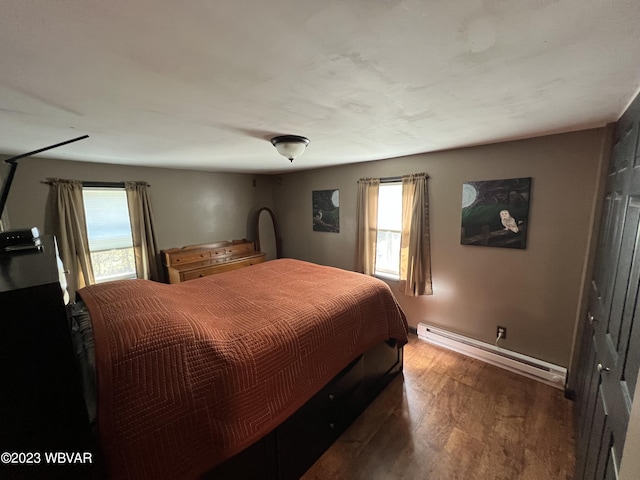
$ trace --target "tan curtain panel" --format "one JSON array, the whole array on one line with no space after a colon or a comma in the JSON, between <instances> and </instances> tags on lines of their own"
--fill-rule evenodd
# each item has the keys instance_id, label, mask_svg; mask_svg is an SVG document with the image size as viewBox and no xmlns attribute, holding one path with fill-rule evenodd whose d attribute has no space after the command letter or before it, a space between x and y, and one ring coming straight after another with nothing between
<instances>
[{"instance_id":1,"label":"tan curtain panel","mask_svg":"<svg viewBox=\"0 0 640 480\"><path fill-rule=\"evenodd\" d=\"M358 182L358 192L356 214L357 219L356 234L356 248L355 271L369 275L374 275L375 270L377 235L378 195L379 191L380 179L360 179Z\"/></svg>"},{"instance_id":2,"label":"tan curtain panel","mask_svg":"<svg viewBox=\"0 0 640 480\"><path fill-rule=\"evenodd\" d=\"M69 271L67 278L68 284L67 289L71 301L75 301L75 294L77 290L91 284L95 283L90 257L86 227L84 205L82 191L82 184L79 180L47 179L51 189L54 228L60 256L65 269Z\"/></svg>"},{"instance_id":3,"label":"tan curtain panel","mask_svg":"<svg viewBox=\"0 0 640 480\"><path fill-rule=\"evenodd\" d=\"M418 174L402 176L402 223L400 265L400 277L399 288L402 293L411 296L418 296L432 293L430 247L427 183L428 175L422 173Z\"/></svg>"},{"instance_id":4,"label":"tan curtain panel","mask_svg":"<svg viewBox=\"0 0 640 480\"><path fill-rule=\"evenodd\" d=\"M137 278L161 281L160 277L159 258L153 217L149 195L149 185L145 182L125 182L125 188L127 197L132 233Z\"/></svg>"}]
</instances>

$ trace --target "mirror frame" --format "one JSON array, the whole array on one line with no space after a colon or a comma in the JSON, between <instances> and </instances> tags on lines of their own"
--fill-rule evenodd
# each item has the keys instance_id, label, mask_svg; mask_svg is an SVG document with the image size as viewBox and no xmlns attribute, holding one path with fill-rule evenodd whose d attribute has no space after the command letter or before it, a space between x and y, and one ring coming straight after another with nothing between
<instances>
[{"instance_id":1,"label":"mirror frame","mask_svg":"<svg viewBox=\"0 0 640 480\"><path fill-rule=\"evenodd\" d=\"M267 211L271 217L272 222L273 226L276 244L276 259L282 258L282 240L280 236L278 227L274 212L270 208L266 207L262 207L257 211L256 216L255 224L256 250L261 252L260 245L260 230L259 226L260 220L260 216L263 211Z\"/></svg>"}]
</instances>

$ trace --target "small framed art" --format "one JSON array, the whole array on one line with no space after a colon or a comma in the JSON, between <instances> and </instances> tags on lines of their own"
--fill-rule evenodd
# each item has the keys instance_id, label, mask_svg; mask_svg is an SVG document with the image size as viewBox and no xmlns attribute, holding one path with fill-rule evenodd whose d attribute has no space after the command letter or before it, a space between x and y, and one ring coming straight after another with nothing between
<instances>
[{"instance_id":1,"label":"small framed art","mask_svg":"<svg viewBox=\"0 0 640 480\"><path fill-rule=\"evenodd\" d=\"M315 231L339 233L339 189L329 190L312 191L313 229Z\"/></svg>"}]
</instances>

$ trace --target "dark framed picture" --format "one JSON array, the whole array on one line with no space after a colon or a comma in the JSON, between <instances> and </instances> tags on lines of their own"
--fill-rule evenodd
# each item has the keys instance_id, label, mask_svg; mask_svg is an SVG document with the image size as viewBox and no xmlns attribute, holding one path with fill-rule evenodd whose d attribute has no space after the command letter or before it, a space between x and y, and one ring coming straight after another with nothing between
<instances>
[{"instance_id":1,"label":"dark framed picture","mask_svg":"<svg viewBox=\"0 0 640 480\"><path fill-rule=\"evenodd\" d=\"M315 231L339 233L339 189L332 190L312 191L313 227L314 232Z\"/></svg>"},{"instance_id":2,"label":"dark framed picture","mask_svg":"<svg viewBox=\"0 0 640 480\"><path fill-rule=\"evenodd\" d=\"M531 182L532 178L528 177L511 179L464 182L462 196L462 220L461 243L465 245L472 245L522 249L526 248L527 232L529 228L529 209Z\"/></svg>"}]
</instances>

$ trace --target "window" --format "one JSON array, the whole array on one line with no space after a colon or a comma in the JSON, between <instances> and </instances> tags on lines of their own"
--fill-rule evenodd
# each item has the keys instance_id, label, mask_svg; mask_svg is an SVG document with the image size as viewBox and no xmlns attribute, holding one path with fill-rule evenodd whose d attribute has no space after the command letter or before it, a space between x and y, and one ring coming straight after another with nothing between
<instances>
[{"instance_id":1,"label":"window","mask_svg":"<svg viewBox=\"0 0 640 480\"><path fill-rule=\"evenodd\" d=\"M380 184L378 198L378 213L377 220L378 226L377 237L375 275L399 277L400 259L400 250L402 223L402 183Z\"/></svg>"},{"instance_id":2,"label":"window","mask_svg":"<svg viewBox=\"0 0 640 480\"><path fill-rule=\"evenodd\" d=\"M83 195L88 239L91 261L96 283L100 283L113 280L136 278L136 269L130 220L126 192L124 188L99 187L83 187Z\"/></svg>"}]
</instances>

